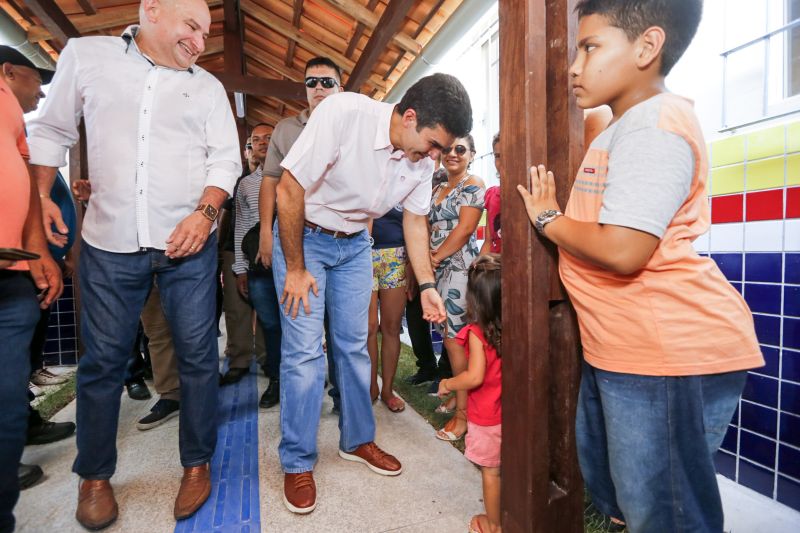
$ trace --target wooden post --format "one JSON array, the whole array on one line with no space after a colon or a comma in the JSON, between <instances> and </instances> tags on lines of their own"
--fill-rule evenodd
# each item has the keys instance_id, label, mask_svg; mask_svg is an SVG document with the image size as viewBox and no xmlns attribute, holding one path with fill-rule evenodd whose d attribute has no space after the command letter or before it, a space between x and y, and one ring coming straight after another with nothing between
<instances>
[{"instance_id":1,"label":"wooden post","mask_svg":"<svg viewBox=\"0 0 800 533\"><path fill-rule=\"evenodd\" d=\"M528 185L529 166L544 162L556 175L560 206L564 207L582 155L583 134L582 115L571 94L567 71L574 54L577 21L573 13L574 0L499 0L501 152L505 166L502 189L503 221L503 450L502 516L504 532L583 532L583 489L576 456L574 426L580 365L579 336L574 314L558 279L556 248L538 236L529 222L515 185Z\"/></svg>"}]
</instances>

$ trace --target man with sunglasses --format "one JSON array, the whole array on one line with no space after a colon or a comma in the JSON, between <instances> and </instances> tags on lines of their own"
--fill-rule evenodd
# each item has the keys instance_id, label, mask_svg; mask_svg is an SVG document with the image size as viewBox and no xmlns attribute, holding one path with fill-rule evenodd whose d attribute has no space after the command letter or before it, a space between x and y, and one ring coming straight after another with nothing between
<instances>
[{"instance_id":1,"label":"man with sunglasses","mask_svg":"<svg viewBox=\"0 0 800 533\"><path fill-rule=\"evenodd\" d=\"M259 194L260 235L257 261L267 268L271 277L273 226L275 216L276 188L283 170L280 164L302 132L315 108L327 97L342 91L340 68L328 57L315 57L307 62L305 69L305 80L307 99L309 108L296 116L284 119L277 124L271 136L266 158L262 170L263 177ZM280 352L277 357L268 354L267 374L271 382L259 401L260 408L270 408L280 402ZM251 291L251 300L256 307L260 309L259 315L263 318L269 312L268 323L278 322L280 313L277 296L272 297L275 291L273 282L268 297L266 292L261 290ZM335 406L338 407L338 392L333 383L331 391ZM334 383L332 358L328 357L331 370L331 382Z\"/></svg>"},{"instance_id":2,"label":"man with sunglasses","mask_svg":"<svg viewBox=\"0 0 800 533\"><path fill-rule=\"evenodd\" d=\"M468 93L456 78L441 73L418 80L396 105L377 102L364 95L350 93L334 94L320 103L280 166L284 169L277 187L278 223L274 239L272 263L277 291L285 313L281 313L282 341L281 383L282 391L280 460L284 471L284 503L294 513L309 513L316 507L316 489L312 472L317 458L317 436L324 379L323 322L327 310L337 379L341 397L339 456L346 460L362 463L378 474L390 476L401 474L402 464L375 444L375 423L369 391L371 363L367 350L368 312L372 288L371 240L366 228L370 218L379 218L399 203L403 205L403 226L408 255L419 280L424 319L439 322L445 319L445 309L434 285L428 250L427 216L430 206L433 161L455 138L466 135L473 125ZM262 226L271 222L262 216Z\"/></svg>"}]
</instances>

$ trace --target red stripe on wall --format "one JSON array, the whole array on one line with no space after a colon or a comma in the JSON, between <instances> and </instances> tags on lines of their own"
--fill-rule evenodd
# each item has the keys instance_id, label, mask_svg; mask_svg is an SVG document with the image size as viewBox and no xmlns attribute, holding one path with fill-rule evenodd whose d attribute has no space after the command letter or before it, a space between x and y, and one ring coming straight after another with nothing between
<instances>
[{"instance_id":1,"label":"red stripe on wall","mask_svg":"<svg viewBox=\"0 0 800 533\"><path fill-rule=\"evenodd\" d=\"M800 218L800 187L795 187L791 188L787 188L786 211L786 218Z\"/></svg>"},{"instance_id":2,"label":"red stripe on wall","mask_svg":"<svg viewBox=\"0 0 800 533\"><path fill-rule=\"evenodd\" d=\"M711 207L712 223L718 223L743 222L743 194L735 194L737 195L719 196L711 198Z\"/></svg>"},{"instance_id":3,"label":"red stripe on wall","mask_svg":"<svg viewBox=\"0 0 800 533\"><path fill-rule=\"evenodd\" d=\"M772 190L750 193L746 194L746 201L747 205L746 214L746 221L773 220L779 220L783 219L783 189Z\"/></svg>"}]
</instances>

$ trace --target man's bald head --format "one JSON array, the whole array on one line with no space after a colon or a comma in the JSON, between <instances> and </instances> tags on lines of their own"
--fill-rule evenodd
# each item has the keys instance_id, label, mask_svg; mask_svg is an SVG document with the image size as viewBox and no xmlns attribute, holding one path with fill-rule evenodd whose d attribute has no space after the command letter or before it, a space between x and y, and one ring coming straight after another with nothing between
<instances>
[{"instance_id":1,"label":"man's bald head","mask_svg":"<svg viewBox=\"0 0 800 533\"><path fill-rule=\"evenodd\" d=\"M138 46L159 65L179 69L186 69L195 63L205 48L205 41L208 36L211 21L208 6L204 0L142 0L140 7L140 31L136 39Z\"/></svg>"}]
</instances>

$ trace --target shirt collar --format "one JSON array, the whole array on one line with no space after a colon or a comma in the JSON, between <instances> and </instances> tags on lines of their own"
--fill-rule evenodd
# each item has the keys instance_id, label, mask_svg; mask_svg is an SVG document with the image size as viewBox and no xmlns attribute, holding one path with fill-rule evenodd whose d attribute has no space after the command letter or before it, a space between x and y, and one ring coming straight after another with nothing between
<instances>
[{"instance_id":1,"label":"shirt collar","mask_svg":"<svg viewBox=\"0 0 800 533\"><path fill-rule=\"evenodd\" d=\"M304 109L297 117L298 122L303 126L305 126L306 125L308 121L310 116L310 112L309 109Z\"/></svg>"},{"instance_id":2,"label":"shirt collar","mask_svg":"<svg viewBox=\"0 0 800 533\"><path fill-rule=\"evenodd\" d=\"M395 106L391 104L383 104L386 106L379 115L374 145L374 151L387 149L391 152L390 159L401 160L406 154L401 150L395 150L391 142L390 135L391 119L394 112Z\"/></svg>"},{"instance_id":3,"label":"shirt collar","mask_svg":"<svg viewBox=\"0 0 800 533\"><path fill-rule=\"evenodd\" d=\"M136 43L135 38L140 29L140 25L129 25L124 31L121 36L126 43L125 52L127 54L132 44L135 51L145 59L153 66L157 66L155 62L148 56L141 51ZM186 69L190 74L194 74L194 65L193 65ZM166 69L170 67L162 67ZM171 69L175 71L179 69Z\"/></svg>"}]
</instances>

